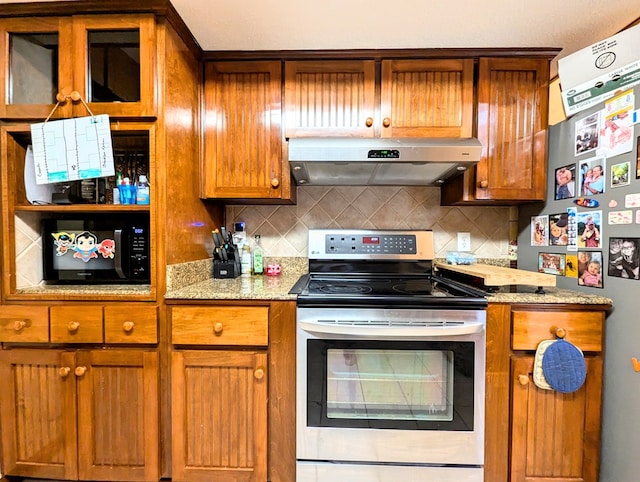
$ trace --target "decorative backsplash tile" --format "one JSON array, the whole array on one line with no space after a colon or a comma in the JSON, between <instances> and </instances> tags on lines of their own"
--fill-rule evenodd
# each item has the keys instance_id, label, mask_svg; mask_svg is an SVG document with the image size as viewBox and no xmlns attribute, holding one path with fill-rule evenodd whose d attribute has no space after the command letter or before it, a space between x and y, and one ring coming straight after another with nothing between
<instances>
[{"instance_id":1,"label":"decorative backsplash tile","mask_svg":"<svg viewBox=\"0 0 640 482\"><path fill-rule=\"evenodd\" d=\"M290 206L231 205L226 208L227 225L230 229L235 221L246 221L248 235L260 234L266 257L307 257L308 228L399 229L432 229L434 233L436 257L444 258L448 250L457 251L457 232L471 232L471 250L480 258L508 258L509 224L517 221L517 215L509 207L478 207L474 206L440 207L440 189L435 187L323 187L306 186L298 188L298 204ZM33 287L42 282L42 242L39 231L39 217L30 213L22 213L15 218L16 260L17 273L16 282L18 288Z\"/></svg>"},{"instance_id":2,"label":"decorative backsplash tile","mask_svg":"<svg viewBox=\"0 0 640 482\"><path fill-rule=\"evenodd\" d=\"M307 257L308 232L309 228L400 229L432 229L434 233L436 256L444 258L448 250L457 250L457 232L471 232L471 249L480 258L508 258L509 222L514 215L510 207L480 207L476 206L448 207L440 206L440 187L342 187L306 186L298 188L298 203L292 206L281 206L229 205L226 212L227 225L230 229L236 221L246 222L249 237L260 233L266 256Z\"/></svg>"},{"instance_id":3,"label":"decorative backsplash tile","mask_svg":"<svg viewBox=\"0 0 640 482\"><path fill-rule=\"evenodd\" d=\"M41 283L43 277L42 254L42 241L40 231L40 219L38 215L33 213L21 213L20 217L15 216L16 269L16 286L19 288L35 286Z\"/></svg>"}]
</instances>

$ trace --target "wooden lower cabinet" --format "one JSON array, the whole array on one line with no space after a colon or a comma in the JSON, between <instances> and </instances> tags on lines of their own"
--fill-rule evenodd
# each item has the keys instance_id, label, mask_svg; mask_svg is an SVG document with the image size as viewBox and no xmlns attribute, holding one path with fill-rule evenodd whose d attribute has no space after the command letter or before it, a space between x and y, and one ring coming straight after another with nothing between
<instances>
[{"instance_id":1,"label":"wooden lower cabinet","mask_svg":"<svg viewBox=\"0 0 640 482\"><path fill-rule=\"evenodd\" d=\"M263 482L267 480L268 424L268 379L267 372L268 334L271 308L268 303L260 305L226 303L214 305L183 305L170 308L172 342L176 348L171 355L172 480L184 482ZM184 350L179 347L198 345L198 350Z\"/></svg>"},{"instance_id":2,"label":"wooden lower cabinet","mask_svg":"<svg viewBox=\"0 0 640 482\"><path fill-rule=\"evenodd\" d=\"M597 482L599 475L603 366L604 324L608 305L564 305L542 304L516 305L490 302L487 312L486 407L485 431L485 480L493 482ZM532 377L536 349L540 341L561 336L581 349L585 356L587 375L584 385L576 392L567 394L539 388L534 382Z\"/></svg>"},{"instance_id":3,"label":"wooden lower cabinet","mask_svg":"<svg viewBox=\"0 0 640 482\"><path fill-rule=\"evenodd\" d=\"M534 357L530 356L512 357L512 393L511 459L510 482L593 482L598 481L600 428L600 405L602 386L602 357L586 356L587 378L582 388L575 393L567 394L538 388L532 381Z\"/></svg>"},{"instance_id":4,"label":"wooden lower cabinet","mask_svg":"<svg viewBox=\"0 0 640 482\"><path fill-rule=\"evenodd\" d=\"M228 350L200 351L177 351L172 354L171 372L172 392L172 481L238 482L263 482L267 480L267 350L250 351Z\"/></svg>"},{"instance_id":5,"label":"wooden lower cabinet","mask_svg":"<svg viewBox=\"0 0 640 482\"><path fill-rule=\"evenodd\" d=\"M62 350L21 348L0 350L0 419L2 426L2 454L4 471L8 475L54 479L116 481L157 481L159 476L158 355L155 351L133 350Z\"/></svg>"},{"instance_id":6,"label":"wooden lower cabinet","mask_svg":"<svg viewBox=\"0 0 640 482\"><path fill-rule=\"evenodd\" d=\"M296 301L257 301L227 300L192 303L180 300L168 307L171 337L170 371L171 401L171 480L182 482L295 482L295 355Z\"/></svg>"}]
</instances>

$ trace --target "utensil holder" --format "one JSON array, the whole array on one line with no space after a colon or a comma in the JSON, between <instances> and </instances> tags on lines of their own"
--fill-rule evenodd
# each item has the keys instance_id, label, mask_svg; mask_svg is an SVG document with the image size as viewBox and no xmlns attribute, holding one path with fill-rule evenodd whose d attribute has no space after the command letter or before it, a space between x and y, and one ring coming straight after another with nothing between
<instances>
[{"instance_id":1,"label":"utensil holder","mask_svg":"<svg viewBox=\"0 0 640 482\"><path fill-rule=\"evenodd\" d=\"M228 261L224 261L214 260L213 268L214 272L213 274L215 279L235 278L240 275L240 266L236 264L233 260Z\"/></svg>"}]
</instances>

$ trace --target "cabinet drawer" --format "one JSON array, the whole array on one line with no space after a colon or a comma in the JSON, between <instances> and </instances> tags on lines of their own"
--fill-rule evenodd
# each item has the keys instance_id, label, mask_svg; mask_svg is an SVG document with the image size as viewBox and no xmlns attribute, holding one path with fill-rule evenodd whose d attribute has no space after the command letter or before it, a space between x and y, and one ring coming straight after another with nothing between
<instances>
[{"instance_id":1,"label":"cabinet drawer","mask_svg":"<svg viewBox=\"0 0 640 482\"><path fill-rule=\"evenodd\" d=\"M104 315L105 343L138 343L153 344L157 343L157 310L155 306L145 306L120 304L116 306L105 306Z\"/></svg>"},{"instance_id":2,"label":"cabinet drawer","mask_svg":"<svg viewBox=\"0 0 640 482\"><path fill-rule=\"evenodd\" d=\"M64 306L53 306L50 310L50 323L51 343L103 343L103 307L95 305L66 305Z\"/></svg>"},{"instance_id":3,"label":"cabinet drawer","mask_svg":"<svg viewBox=\"0 0 640 482\"><path fill-rule=\"evenodd\" d=\"M47 343L49 340L49 309L45 306L8 306L0 306L0 342L16 342Z\"/></svg>"},{"instance_id":4,"label":"cabinet drawer","mask_svg":"<svg viewBox=\"0 0 640 482\"><path fill-rule=\"evenodd\" d=\"M172 331L172 344L224 345L241 345L264 346L268 345L268 317L269 307L224 306L220 307L208 306L206 307L173 307L171 311Z\"/></svg>"},{"instance_id":5,"label":"cabinet drawer","mask_svg":"<svg viewBox=\"0 0 640 482\"><path fill-rule=\"evenodd\" d=\"M512 311L512 350L535 350L541 341L554 338L557 329L562 329L565 333L565 339L575 345L583 351L598 352L602 351L604 314L600 312L545 311Z\"/></svg>"}]
</instances>

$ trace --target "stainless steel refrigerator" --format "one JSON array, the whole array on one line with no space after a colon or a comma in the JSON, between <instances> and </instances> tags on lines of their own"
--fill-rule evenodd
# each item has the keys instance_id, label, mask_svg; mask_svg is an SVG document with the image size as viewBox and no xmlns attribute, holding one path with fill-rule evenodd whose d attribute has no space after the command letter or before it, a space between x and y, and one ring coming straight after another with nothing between
<instances>
[{"instance_id":1,"label":"stainless steel refrigerator","mask_svg":"<svg viewBox=\"0 0 640 482\"><path fill-rule=\"evenodd\" d=\"M636 454L640 441L640 371L635 372L634 361L640 359L640 279L636 279L640 246L640 173L638 165L638 149L640 130L634 123L634 111L640 103L640 88L636 88L631 96L595 106L549 128L548 151L548 189L546 202L521 206L519 210L518 269L558 273L557 287L606 296L613 300L613 308L606 322L601 478L599 482L616 482L640 480L640 458ZM565 190L562 176L567 175L566 170L572 171L573 186ZM594 172L601 164L603 181L594 180ZM541 237L535 232L538 220L542 228ZM592 265L592 273L584 274L589 261ZM588 227L593 220L599 228L594 231ZM576 258L585 258L584 265ZM598 192L601 184L605 192Z\"/></svg>"}]
</instances>

